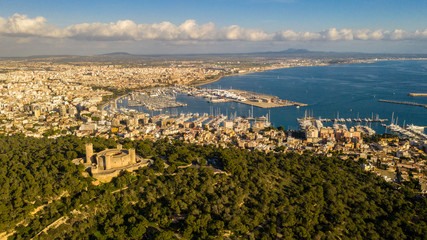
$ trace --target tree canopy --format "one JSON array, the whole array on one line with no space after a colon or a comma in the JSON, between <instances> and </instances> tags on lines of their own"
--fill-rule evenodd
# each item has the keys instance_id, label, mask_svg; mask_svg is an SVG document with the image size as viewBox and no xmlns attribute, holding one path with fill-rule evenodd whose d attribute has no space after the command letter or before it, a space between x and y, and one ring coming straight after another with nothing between
<instances>
[{"instance_id":1,"label":"tree canopy","mask_svg":"<svg viewBox=\"0 0 427 240\"><path fill-rule=\"evenodd\" d=\"M22 136L0 136L0 198L0 232L14 228L16 232L10 239L27 239L37 235L36 239L221 239L228 238L275 239L423 239L427 234L427 200L405 185L394 185L371 173L362 170L357 162L330 157L302 154L266 153L229 148L185 144L179 141L162 140L157 142L120 140L124 147L134 147L139 155L156 159L152 167L141 169L133 173L125 172L108 183L97 186L90 184L91 179L81 176L82 168L71 163L71 158L84 156L84 142L93 142L95 151L115 146L116 141L97 138L62 137L55 140L27 138ZM44 203L44 208L32 217L30 213ZM63 224L46 229L50 224L63 219ZM165 170L160 161L167 161L169 165ZM190 167L180 168L184 163L194 163ZM226 172L215 171L216 167Z\"/></svg>"}]
</instances>

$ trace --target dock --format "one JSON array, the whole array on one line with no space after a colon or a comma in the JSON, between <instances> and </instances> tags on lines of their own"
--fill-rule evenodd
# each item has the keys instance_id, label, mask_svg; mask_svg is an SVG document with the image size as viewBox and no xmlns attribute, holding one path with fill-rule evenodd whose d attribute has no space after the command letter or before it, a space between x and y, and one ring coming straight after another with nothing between
<instances>
[{"instance_id":1,"label":"dock","mask_svg":"<svg viewBox=\"0 0 427 240\"><path fill-rule=\"evenodd\" d=\"M286 100L280 99L276 96L241 90L231 89L223 90L225 89L206 89L184 86L175 86L173 90L182 94L186 94L194 97L205 98L209 102L213 103L228 102L235 102L245 104L262 108L270 108L292 106L297 106L298 108L303 106L307 106L307 104Z\"/></svg>"},{"instance_id":2,"label":"dock","mask_svg":"<svg viewBox=\"0 0 427 240\"><path fill-rule=\"evenodd\" d=\"M415 106L419 106L427 108L427 104L422 104L411 102L394 101L390 100L385 100L381 99L377 101L381 102L392 103L399 104L410 105Z\"/></svg>"},{"instance_id":3,"label":"dock","mask_svg":"<svg viewBox=\"0 0 427 240\"><path fill-rule=\"evenodd\" d=\"M277 107L296 106L307 106L307 104L286 100L279 99L279 97L270 95L240 90L230 89L232 90L228 90L228 91L240 96L244 98L246 100L234 99L232 100L239 103L240 103L258 107L263 108L273 108Z\"/></svg>"},{"instance_id":4,"label":"dock","mask_svg":"<svg viewBox=\"0 0 427 240\"><path fill-rule=\"evenodd\" d=\"M407 95L414 97L427 97L427 93L410 93Z\"/></svg>"}]
</instances>

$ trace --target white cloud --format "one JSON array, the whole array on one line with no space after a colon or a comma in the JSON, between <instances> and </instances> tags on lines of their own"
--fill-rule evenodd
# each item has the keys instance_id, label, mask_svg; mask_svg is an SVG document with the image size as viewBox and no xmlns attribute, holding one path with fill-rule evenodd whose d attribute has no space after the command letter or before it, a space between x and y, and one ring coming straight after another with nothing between
<instances>
[{"instance_id":1,"label":"white cloud","mask_svg":"<svg viewBox=\"0 0 427 240\"><path fill-rule=\"evenodd\" d=\"M409 32L399 29L391 31L362 29L360 30L331 28L320 32L296 32L292 30L285 30L273 33L268 33L259 29L246 29L237 25L233 25L219 28L212 22L202 25L198 25L195 20L187 20L179 25L168 22L164 22L152 24L138 24L130 20L121 20L116 22L106 23L84 23L71 25L65 28L58 28L53 25L47 24L47 20L43 17L30 18L25 15L16 14L6 19L0 17L0 36L9 37L27 38L31 37L50 38L69 38L78 40L95 41L135 41L152 40L175 41L246 41L250 42L269 41L273 42L294 41L318 41L387 40L393 41L404 40L427 40L427 30L418 30L414 32Z\"/></svg>"},{"instance_id":2,"label":"white cloud","mask_svg":"<svg viewBox=\"0 0 427 240\"><path fill-rule=\"evenodd\" d=\"M54 26L46 24L47 20L43 17L29 18L25 15L15 14L7 19L5 19L0 17L0 35L22 37L36 36L47 37L62 37L61 30L54 27Z\"/></svg>"}]
</instances>

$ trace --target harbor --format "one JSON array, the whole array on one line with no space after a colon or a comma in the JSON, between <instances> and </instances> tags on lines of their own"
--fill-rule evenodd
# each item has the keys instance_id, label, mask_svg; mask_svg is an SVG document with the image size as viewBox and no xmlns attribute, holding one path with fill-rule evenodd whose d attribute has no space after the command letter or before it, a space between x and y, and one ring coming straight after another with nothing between
<instances>
[{"instance_id":1,"label":"harbor","mask_svg":"<svg viewBox=\"0 0 427 240\"><path fill-rule=\"evenodd\" d=\"M149 90L143 91L139 91L130 93L124 97L127 101L127 105L130 107L144 107L151 111L160 111L167 108L184 107L188 104L176 101L176 93L173 89L165 88L155 88ZM116 101L123 101L123 99L120 99Z\"/></svg>"},{"instance_id":2,"label":"harbor","mask_svg":"<svg viewBox=\"0 0 427 240\"><path fill-rule=\"evenodd\" d=\"M421 97L415 98L407 95L411 93L426 93L425 88L419 87L419 81L412 80L405 84L400 91L393 86L398 86L400 79L395 77L396 73L392 71L385 76L379 76L382 90L376 89L376 81L367 81L355 86L354 75L357 69L351 66L337 69L346 79L335 80L334 75L324 71L326 82L322 82L323 77L316 77L329 67L301 69L294 69L276 70L264 73L225 77L217 82L200 87L172 86L175 93L171 92L168 94L176 94L176 101L187 104L186 106L167 108L174 105L167 105L161 110L149 110L143 106L129 107L138 111L142 111L151 115L166 114L176 115L182 113L197 112L201 114L206 113L213 115L220 113L228 116L237 114L239 116L249 116L253 114L257 116L266 115L271 109L271 121L274 127L282 126L286 129L299 130L299 125L297 118L304 118L304 111L309 108L316 112L315 117L325 125L332 126L334 122L350 126L359 125L368 125L378 133L384 133L386 129L380 123L388 123L393 111L401 120L400 126L405 119L408 124L420 126L427 126L425 108L413 107L401 104L385 104L378 99L385 99L426 104L427 99ZM243 90L250 92L262 93L291 101L306 103L309 107L300 107L296 105L289 107L262 108L247 104L248 100L236 100L210 94L208 93L217 90L219 94L224 91L232 94L236 90ZM369 79L376 74L370 67L366 72L360 73L360 78ZM128 107L128 101L122 97L122 103L117 103L117 107ZM413 68L412 64L407 67L403 61L399 66ZM381 68L386 63L376 63ZM378 119L375 114L379 114Z\"/></svg>"}]
</instances>

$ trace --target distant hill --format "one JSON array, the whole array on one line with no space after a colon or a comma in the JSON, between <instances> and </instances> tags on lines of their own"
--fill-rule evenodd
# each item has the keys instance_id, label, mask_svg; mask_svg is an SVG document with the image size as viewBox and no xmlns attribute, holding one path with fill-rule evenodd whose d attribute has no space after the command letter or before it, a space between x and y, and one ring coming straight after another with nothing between
<instances>
[{"instance_id":1,"label":"distant hill","mask_svg":"<svg viewBox=\"0 0 427 240\"><path fill-rule=\"evenodd\" d=\"M130 56L134 55L126 52L113 52L111 53L101 54L98 56L120 56L127 55L125 56Z\"/></svg>"},{"instance_id":2,"label":"distant hill","mask_svg":"<svg viewBox=\"0 0 427 240\"><path fill-rule=\"evenodd\" d=\"M29 58L33 58L31 59L36 58L60 58L77 57L81 57L77 55L33 55L31 56L26 57ZM24 57L16 57L19 58L26 58Z\"/></svg>"},{"instance_id":3,"label":"distant hill","mask_svg":"<svg viewBox=\"0 0 427 240\"><path fill-rule=\"evenodd\" d=\"M312 51L305 49L300 49L290 48L285 50L279 51L271 51L261 52L257 52L247 53L250 54L258 54L256 55L263 54L302 54L319 53L326 53L324 52L316 51Z\"/></svg>"},{"instance_id":4,"label":"distant hill","mask_svg":"<svg viewBox=\"0 0 427 240\"><path fill-rule=\"evenodd\" d=\"M299 49L289 48L289 49L281 51L279 52L284 53L309 53L312 52L306 49Z\"/></svg>"},{"instance_id":5,"label":"distant hill","mask_svg":"<svg viewBox=\"0 0 427 240\"><path fill-rule=\"evenodd\" d=\"M285 50L279 51L275 51L257 52L249 53L247 54L254 55L252 54L259 55L272 55L270 54L277 55L350 55L348 54L357 55L371 55L371 53L353 52L344 52L324 51L313 51L305 49L300 49L290 48ZM381 53L376 53L379 54Z\"/></svg>"}]
</instances>

